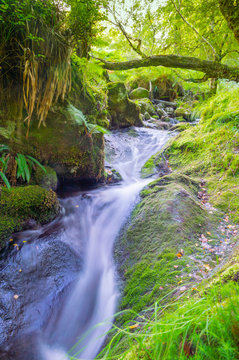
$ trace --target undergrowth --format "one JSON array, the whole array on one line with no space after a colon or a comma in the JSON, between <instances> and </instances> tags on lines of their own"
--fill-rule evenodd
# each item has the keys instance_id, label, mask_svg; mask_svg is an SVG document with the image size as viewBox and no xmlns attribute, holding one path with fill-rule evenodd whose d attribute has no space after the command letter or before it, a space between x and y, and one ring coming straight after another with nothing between
<instances>
[{"instance_id":1,"label":"undergrowth","mask_svg":"<svg viewBox=\"0 0 239 360\"><path fill-rule=\"evenodd\" d=\"M223 88L214 96L196 107L194 111L194 116L201 118L200 123L196 126L184 131L175 138L169 145L166 151L169 161L171 167L190 176L202 178L206 180L208 189L210 196L210 202L215 206L228 213L233 221L239 221L239 188L238 184L239 164L239 89L236 85L232 87Z\"/></svg>"},{"instance_id":2,"label":"undergrowth","mask_svg":"<svg viewBox=\"0 0 239 360\"><path fill-rule=\"evenodd\" d=\"M194 296L190 292L185 294L184 298L171 302L166 305L161 305L161 300L154 304L154 308L147 309L145 314L138 315L137 320L126 325L122 328L115 326L113 328L114 334L106 349L96 358L101 359L125 359L129 360L138 359L167 360L181 359L181 360L190 358L199 360L231 359L229 360L238 359L239 355L239 287L237 283L229 282L201 292ZM128 350L120 354L115 352L122 338L127 345ZM133 319L136 314L132 314Z\"/></svg>"}]
</instances>

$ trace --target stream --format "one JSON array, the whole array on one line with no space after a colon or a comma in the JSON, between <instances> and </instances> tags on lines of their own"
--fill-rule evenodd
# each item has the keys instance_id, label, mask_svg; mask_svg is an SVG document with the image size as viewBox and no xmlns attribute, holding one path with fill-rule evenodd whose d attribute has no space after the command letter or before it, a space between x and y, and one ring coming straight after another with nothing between
<instances>
[{"instance_id":1,"label":"stream","mask_svg":"<svg viewBox=\"0 0 239 360\"><path fill-rule=\"evenodd\" d=\"M147 128L131 128L113 132L105 137L107 162L122 175L123 180L119 183L91 189L74 189L74 191L66 191L61 197L62 213L55 221L43 227L15 234L13 238L14 246L1 254L0 279L0 360L66 360L72 356L76 359L94 359L104 343L106 334L111 327L119 296L116 271L113 259L113 248L116 237L129 216L141 190L152 179L140 179L140 169L149 157L154 154L165 144L169 137L166 131Z\"/></svg>"}]
</instances>

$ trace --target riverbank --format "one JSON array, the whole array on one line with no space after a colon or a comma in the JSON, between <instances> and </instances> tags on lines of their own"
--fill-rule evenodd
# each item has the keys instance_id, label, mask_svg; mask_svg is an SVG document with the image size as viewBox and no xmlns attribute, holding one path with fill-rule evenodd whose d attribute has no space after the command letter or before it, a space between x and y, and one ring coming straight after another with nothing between
<instances>
[{"instance_id":1,"label":"riverbank","mask_svg":"<svg viewBox=\"0 0 239 360\"><path fill-rule=\"evenodd\" d=\"M236 247L239 232L238 225L237 184L239 167L237 148L239 143L238 122L238 105L234 100L239 89L224 90L197 107L196 114L202 116L200 123L189 128L170 140L164 149L145 164L143 174L147 171L147 175L160 172L160 178L149 184L141 193L141 200L135 209L128 224L121 234L116 245L115 256L124 285L119 311L116 321L117 330L108 348L108 359L119 358L135 359L137 354L138 358L163 359L178 358L183 359L188 357L186 348L198 355L197 359L205 358L210 359L217 357L222 359L223 348L228 340L232 345L232 349L225 350L227 355L233 359L237 357L236 342L232 329L226 326L221 329L223 334L227 333L227 340L218 340L212 335L211 354L209 350L210 341L200 336L195 340L195 331L203 331L205 323L203 316L198 320L197 327L193 328L192 322L182 324L182 331L173 331L179 315L174 303L181 307L195 316L193 302L204 302L205 308L210 305L210 326L218 321L218 313L214 311L214 302L219 303L232 291L232 301L237 301L238 287L238 251ZM166 324L173 317L175 322L165 333L161 330L162 323ZM231 321L230 309L231 303L226 303L225 311L226 323ZM161 336L164 346L154 339ZM234 252L234 261L227 260ZM153 310L156 301L160 310ZM166 335L172 332L170 341ZM163 176L162 170L170 173ZM204 355L200 349L206 348ZM192 302L188 301L188 297L193 298ZM238 324L237 317L234 324ZM210 291L204 292L209 287Z\"/></svg>"}]
</instances>

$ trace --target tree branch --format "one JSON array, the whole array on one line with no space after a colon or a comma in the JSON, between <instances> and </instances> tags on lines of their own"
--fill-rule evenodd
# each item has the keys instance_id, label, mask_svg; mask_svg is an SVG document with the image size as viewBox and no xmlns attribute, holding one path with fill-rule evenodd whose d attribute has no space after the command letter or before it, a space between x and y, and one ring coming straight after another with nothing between
<instances>
[{"instance_id":1,"label":"tree branch","mask_svg":"<svg viewBox=\"0 0 239 360\"><path fill-rule=\"evenodd\" d=\"M126 70L134 68L146 67L153 66L162 66L170 68L176 68L187 69L202 72L210 78L221 79L225 79L233 81L239 82L239 67L231 67L217 62L204 60L199 59L194 57L190 57L173 55L156 55L143 59L136 59L128 61L120 62L114 62L106 61L102 59L96 59L102 62L105 69L112 70Z\"/></svg>"},{"instance_id":2,"label":"tree branch","mask_svg":"<svg viewBox=\"0 0 239 360\"><path fill-rule=\"evenodd\" d=\"M173 4L175 9L185 23L200 37L203 41L204 42L208 45L209 45L211 49L213 52L213 54L216 54L216 52L214 48L210 43L204 36L200 35L199 31L190 23L187 20L182 14L178 7L176 5L174 1L175 0L171 0L172 4Z\"/></svg>"}]
</instances>

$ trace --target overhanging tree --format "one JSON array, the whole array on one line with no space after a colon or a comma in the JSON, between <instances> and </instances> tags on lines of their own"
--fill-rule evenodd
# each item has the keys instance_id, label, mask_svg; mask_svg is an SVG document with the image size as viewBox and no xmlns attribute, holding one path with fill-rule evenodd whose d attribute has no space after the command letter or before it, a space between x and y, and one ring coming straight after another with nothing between
<instances>
[{"instance_id":1,"label":"overhanging tree","mask_svg":"<svg viewBox=\"0 0 239 360\"><path fill-rule=\"evenodd\" d=\"M230 56L239 53L239 49L237 43L224 18L225 14L221 14L219 1L215 2L210 0L206 3L204 1L174 0L169 0L155 10L151 11L151 1L145 0L142 2L134 0L131 7L125 5L124 1L121 2L111 1L111 7L107 6L111 16L110 21L118 28L125 38L130 46L141 58L128 61L116 62L101 60L105 69L112 70L124 70L135 68L153 66L161 66L201 71L205 76L195 81L204 81L210 78L218 79L222 78L230 80L239 81L239 70L237 66L230 66L222 63L223 59ZM120 19L122 12L120 7L122 4L124 11L124 17L128 20ZM161 55L151 55L153 47ZM146 32L152 34L152 41L146 36ZM187 54L189 53L195 55L188 57ZM143 9L148 5L147 12ZM238 21L238 17L234 18L235 22ZM129 30L129 22L132 26ZM159 30L157 36L157 25Z\"/></svg>"}]
</instances>

